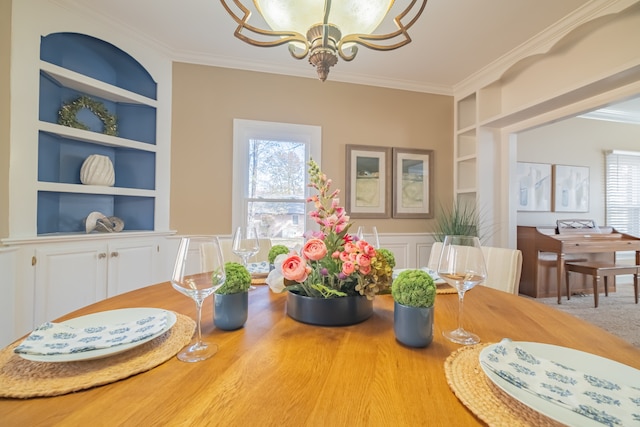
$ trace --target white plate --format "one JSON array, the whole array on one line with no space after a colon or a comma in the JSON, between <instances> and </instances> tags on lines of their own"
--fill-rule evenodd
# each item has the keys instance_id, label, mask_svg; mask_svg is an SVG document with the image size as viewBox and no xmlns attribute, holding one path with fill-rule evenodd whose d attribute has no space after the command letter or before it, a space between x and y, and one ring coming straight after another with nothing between
<instances>
[{"instance_id":1,"label":"white plate","mask_svg":"<svg viewBox=\"0 0 640 427\"><path fill-rule=\"evenodd\" d=\"M93 325L121 323L131 322L144 317L153 315L157 316L167 312L167 325L163 330L145 339L132 343L115 346L109 348L99 349L77 353L50 355L19 354L22 358L33 361L42 362L66 362L97 359L106 357L126 351L143 344L159 336L170 329L175 323L177 319L175 313L167 310L152 308L130 308L126 309L119 309L95 313L68 320L60 323L70 326L80 328Z\"/></svg>"},{"instance_id":2,"label":"white plate","mask_svg":"<svg viewBox=\"0 0 640 427\"><path fill-rule=\"evenodd\" d=\"M569 348L546 344L530 342L513 342L525 350L539 357L565 365L582 372L606 378L618 383L632 385L640 384L640 371L629 366L598 356ZM489 379L507 394L533 409L561 423L572 426L595 426L602 427L602 424L585 417L555 403L547 401L530 392L515 386L502 378L481 363L479 364ZM485 360L488 355L499 343L488 346L482 350L479 357L480 361Z\"/></svg>"},{"instance_id":3,"label":"white plate","mask_svg":"<svg viewBox=\"0 0 640 427\"><path fill-rule=\"evenodd\" d=\"M427 272L433 279L435 284L438 285L445 284L446 282L438 276L436 272L425 267L420 268L420 270ZM408 270L416 270L414 269L405 268L403 269L393 269L392 275L392 279L394 279L402 272Z\"/></svg>"}]
</instances>

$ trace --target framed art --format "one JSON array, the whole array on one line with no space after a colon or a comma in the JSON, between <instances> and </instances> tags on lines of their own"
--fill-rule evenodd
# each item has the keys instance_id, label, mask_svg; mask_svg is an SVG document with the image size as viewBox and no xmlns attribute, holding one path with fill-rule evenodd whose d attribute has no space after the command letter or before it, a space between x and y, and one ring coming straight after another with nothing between
<instances>
[{"instance_id":1,"label":"framed art","mask_svg":"<svg viewBox=\"0 0 640 427\"><path fill-rule=\"evenodd\" d=\"M351 218L389 218L391 201L391 157L390 159L391 149L387 147L381 147L357 145L346 145L346 204L346 209Z\"/></svg>"},{"instance_id":2,"label":"framed art","mask_svg":"<svg viewBox=\"0 0 640 427\"><path fill-rule=\"evenodd\" d=\"M553 208L555 212L589 212L589 194L590 190L589 183L589 167L578 166L553 165L553 196L554 204Z\"/></svg>"},{"instance_id":3,"label":"framed art","mask_svg":"<svg viewBox=\"0 0 640 427\"><path fill-rule=\"evenodd\" d=\"M393 148L393 218L433 218L431 183L433 179L433 150L411 149Z\"/></svg>"},{"instance_id":4,"label":"framed art","mask_svg":"<svg viewBox=\"0 0 640 427\"><path fill-rule=\"evenodd\" d=\"M517 211L546 212L551 211L552 175L552 169L551 164L535 163L517 162L517 194L516 199L518 202Z\"/></svg>"}]
</instances>

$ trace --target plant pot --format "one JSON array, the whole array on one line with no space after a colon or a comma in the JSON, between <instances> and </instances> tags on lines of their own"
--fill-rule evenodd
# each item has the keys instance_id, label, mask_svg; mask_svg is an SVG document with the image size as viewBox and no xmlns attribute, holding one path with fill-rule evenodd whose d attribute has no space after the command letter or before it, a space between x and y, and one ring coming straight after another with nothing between
<instances>
[{"instance_id":1,"label":"plant pot","mask_svg":"<svg viewBox=\"0 0 640 427\"><path fill-rule=\"evenodd\" d=\"M413 307L404 305L394 302L394 332L397 340L403 344L412 347L426 347L432 342L433 334L434 307Z\"/></svg>"},{"instance_id":2,"label":"plant pot","mask_svg":"<svg viewBox=\"0 0 640 427\"><path fill-rule=\"evenodd\" d=\"M373 301L363 296L352 296L333 298L314 298L300 295L289 291L287 297L286 311L289 316L294 319L303 323L322 326L345 326L359 323L369 318L373 313Z\"/></svg>"},{"instance_id":3,"label":"plant pot","mask_svg":"<svg viewBox=\"0 0 640 427\"><path fill-rule=\"evenodd\" d=\"M243 327L248 317L248 292L241 292L237 293L224 295L222 294L214 294L214 323L217 328L223 330L235 330Z\"/></svg>"}]
</instances>

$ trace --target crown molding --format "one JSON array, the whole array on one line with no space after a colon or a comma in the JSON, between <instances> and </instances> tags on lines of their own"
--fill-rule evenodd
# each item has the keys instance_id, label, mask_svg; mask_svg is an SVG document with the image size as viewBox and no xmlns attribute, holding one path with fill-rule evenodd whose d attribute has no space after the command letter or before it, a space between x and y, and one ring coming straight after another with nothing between
<instances>
[{"instance_id":1,"label":"crown molding","mask_svg":"<svg viewBox=\"0 0 640 427\"><path fill-rule=\"evenodd\" d=\"M572 31L586 23L602 16L619 13L640 0L592 0L543 31L480 70L453 86L453 93L456 98L461 98L500 79L502 75L518 62L530 56L546 53L561 40Z\"/></svg>"}]
</instances>

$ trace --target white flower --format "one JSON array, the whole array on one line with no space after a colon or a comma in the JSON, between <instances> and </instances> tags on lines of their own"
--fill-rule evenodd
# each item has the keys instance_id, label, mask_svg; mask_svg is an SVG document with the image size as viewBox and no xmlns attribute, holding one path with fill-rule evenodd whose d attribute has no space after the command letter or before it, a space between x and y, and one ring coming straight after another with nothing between
<instances>
[{"instance_id":1,"label":"white flower","mask_svg":"<svg viewBox=\"0 0 640 427\"><path fill-rule=\"evenodd\" d=\"M281 293L285 290L284 277L282 274L282 264L284 260L288 257L288 254L279 254L274 260L274 269L270 271L266 279L266 283L274 293Z\"/></svg>"}]
</instances>

